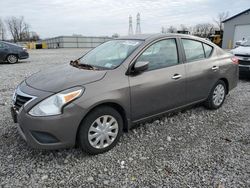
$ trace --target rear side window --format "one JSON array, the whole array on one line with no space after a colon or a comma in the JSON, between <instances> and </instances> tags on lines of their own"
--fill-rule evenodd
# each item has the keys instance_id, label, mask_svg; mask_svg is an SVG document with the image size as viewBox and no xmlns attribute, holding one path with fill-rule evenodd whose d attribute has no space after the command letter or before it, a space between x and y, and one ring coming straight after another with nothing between
<instances>
[{"instance_id":1,"label":"rear side window","mask_svg":"<svg viewBox=\"0 0 250 188\"><path fill-rule=\"evenodd\" d=\"M204 43L203 44L203 45L206 57L207 58L210 56L213 50L214 49L210 46Z\"/></svg>"},{"instance_id":2,"label":"rear side window","mask_svg":"<svg viewBox=\"0 0 250 188\"><path fill-rule=\"evenodd\" d=\"M197 41L186 39L182 39L182 41L186 57L186 59L188 62L198 60L205 58L205 56L203 48L202 43Z\"/></svg>"},{"instance_id":3,"label":"rear side window","mask_svg":"<svg viewBox=\"0 0 250 188\"><path fill-rule=\"evenodd\" d=\"M137 60L137 62L140 61L149 61L148 70L153 70L171 66L179 64L178 63L178 55L176 41L175 39L166 39L155 43L148 48L141 54Z\"/></svg>"}]
</instances>

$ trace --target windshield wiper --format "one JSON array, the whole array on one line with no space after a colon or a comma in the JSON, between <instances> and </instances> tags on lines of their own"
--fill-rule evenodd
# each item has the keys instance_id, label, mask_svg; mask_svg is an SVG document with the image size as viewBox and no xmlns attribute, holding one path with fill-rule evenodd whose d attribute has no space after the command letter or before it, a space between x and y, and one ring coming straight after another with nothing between
<instances>
[{"instance_id":1,"label":"windshield wiper","mask_svg":"<svg viewBox=\"0 0 250 188\"><path fill-rule=\"evenodd\" d=\"M78 59L74 61L71 60L70 62L70 66L71 65L74 67L82 69L94 70L98 70L99 69L89 64L80 63L79 59Z\"/></svg>"}]
</instances>

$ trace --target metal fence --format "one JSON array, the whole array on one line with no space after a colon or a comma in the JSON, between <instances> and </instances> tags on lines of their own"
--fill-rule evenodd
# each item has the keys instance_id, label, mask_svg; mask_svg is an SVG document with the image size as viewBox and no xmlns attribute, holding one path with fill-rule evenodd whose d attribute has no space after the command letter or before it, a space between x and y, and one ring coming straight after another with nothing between
<instances>
[{"instance_id":1,"label":"metal fence","mask_svg":"<svg viewBox=\"0 0 250 188\"><path fill-rule=\"evenodd\" d=\"M113 38L107 37L93 37L75 36L58 36L60 37L51 38L43 40L45 42L46 42L48 48L93 48L103 43L104 42L111 40Z\"/></svg>"}]
</instances>

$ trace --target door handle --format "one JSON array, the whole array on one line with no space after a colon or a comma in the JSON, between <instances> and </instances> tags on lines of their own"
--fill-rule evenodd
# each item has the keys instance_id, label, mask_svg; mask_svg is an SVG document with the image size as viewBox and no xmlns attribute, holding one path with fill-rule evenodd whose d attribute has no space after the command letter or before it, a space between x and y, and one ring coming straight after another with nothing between
<instances>
[{"instance_id":1,"label":"door handle","mask_svg":"<svg viewBox=\"0 0 250 188\"><path fill-rule=\"evenodd\" d=\"M172 78L172 79L176 80L181 78L183 76L179 74L175 74Z\"/></svg>"},{"instance_id":2,"label":"door handle","mask_svg":"<svg viewBox=\"0 0 250 188\"><path fill-rule=\"evenodd\" d=\"M219 69L219 67L218 66L214 66L210 69L214 70L214 71Z\"/></svg>"}]
</instances>

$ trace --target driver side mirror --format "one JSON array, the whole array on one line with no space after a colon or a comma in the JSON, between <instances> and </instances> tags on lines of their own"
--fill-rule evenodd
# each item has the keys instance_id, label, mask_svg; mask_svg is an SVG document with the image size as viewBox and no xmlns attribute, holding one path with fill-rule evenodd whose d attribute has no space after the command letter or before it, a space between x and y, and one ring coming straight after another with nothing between
<instances>
[{"instance_id":1,"label":"driver side mirror","mask_svg":"<svg viewBox=\"0 0 250 188\"><path fill-rule=\"evenodd\" d=\"M148 66L149 62L147 61L139 61L135 63L133 70L134 73L139 73L144 71L148 69Z\"/></svg>"}]
</instances>

